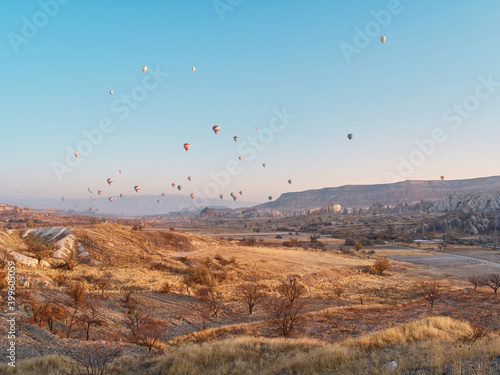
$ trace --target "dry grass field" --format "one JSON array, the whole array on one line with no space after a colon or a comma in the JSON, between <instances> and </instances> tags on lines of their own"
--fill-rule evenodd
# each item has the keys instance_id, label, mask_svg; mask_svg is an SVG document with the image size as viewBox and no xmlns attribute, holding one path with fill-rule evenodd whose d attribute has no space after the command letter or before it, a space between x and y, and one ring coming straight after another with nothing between
<instances>
[{"instance_id":1,"label":"dry grass field","mask_svg":"<svg viewBox=\"0 0 500 375\"><path fill-rule=\"evenodd\" d=\"M500 374L500 296L484 285L474 289L467 277L495 271L482 264L440 264L411 262L412 258L436 259L441 256L433 249L386 245L370 247L375 252L343 252L333 247L321 250L294 246L283 247L282 241L245 241L172 231L136 230L116 224L101 224L74 228L71 233L72 247L67 258L55 259L44 252L45 267L16 264L17 290L17 361L16 368L0 367L0 374L78 374L102 361L102 374L402 374ZM7 259L15 252L35 259L37 253L20 231L0 231L0 250ZM499 254L462 246L446 249L449 253L472 256L494 262ZM380 275L374 264L385 258L404 257L404 263L392 259ZM6 347L7 326L0 325L0 346ZM2 320L6 320L6 292L1 292ZM248 296L254 297L253 311L249 313ZM339 239L328 239L332 245L340 245ZM429 292L433 293L433 308L428 300ZM397 368L391 369L391 361L397 362ZM87 358L100 359L89 364Z\"/></svg>"}]
</instances>

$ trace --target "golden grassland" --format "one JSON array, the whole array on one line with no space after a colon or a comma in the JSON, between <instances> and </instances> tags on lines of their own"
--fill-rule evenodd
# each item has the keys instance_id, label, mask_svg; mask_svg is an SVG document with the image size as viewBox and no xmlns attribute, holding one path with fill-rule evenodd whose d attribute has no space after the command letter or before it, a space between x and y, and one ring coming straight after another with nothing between
<instances>
[{"instance_id":1,"label":"golden grassland","mask_svg":"<svg viewBox=\"0 0 500 375\"><path fill-rule=\"evenodd\" d=\"M18 278L30 279L31 283L18 287L20 306L27 306L32 301L64 305L71 303L65 290L78 280L84 285L108 326L93 328L90 342L80 333L73 334L71 344L83 346L103 343L112 326L125 342L129 334L121 322L128 308L123 297L131 292L136 303L164 323L166 332L159 349L148 355L139 350L130 352L116 361L115 374L429 374L500 374L500 319L500 297L485 288L473 291L465 279L432 267L393 262L391 268L381 276L369 271L377 256L407 254L408 250L375 247L375 253L370 259L360 253L343 254L339 251L326 251L283 246L279 244L247 246L238 241L167 231L136 231L113 223L76 228L72 234L90 255L88 259L79 259L75 247L71 269L17 267ZM266 310L259 305L250 317L237 294L238 287L257 278L268 295L278 296L277 288L281 280L295 276L304 286L302 321L293 338L280 338L268 329ZM72 360L63 356L43 355L37 358L19 360L16 367L0 366L0 374L35 374L84 373L85 369L75 369ZM200 285L186 286L182 277L196 269L208 270L220 290L221 313L220 317L207 316L203 303L197 295ZM432 311L420 292L418 284L424 280L438 281L443 290ZM0 248L7 248L29 255L19 232L0 232ZM97 289L94 281L102 277L110 280L104 292ZM484 323L484 333L475 337L478 319ZM427 255L425 249L414 248L412 255ZM393 360L399 364L395 371L387 367ZM454 267L458 275L470 265ZM169 286L169 293L160 292L166 281ZM28 324L28 313L20 310L25 316L24 324ZM49 260L55 267L63 261ZM54 336L61 335L56 326ZM61 345L69 343L62 338Z\"/></svg>"},{"instance_id":2,"label":"golden grassland","mask_svg":"<svg viewBox=\"0 0 500 375\"><path fill-rule=\"evenodd\" d=\"M165 346L163 354L152 356L133 355L120 360L116 367L117 374L177 374L181 375L214 374L353 374L403 374L415 370L430 374L498 374L500 367L494 360L500 353L500 338L491 337L468 343L461 341L461 337L470 333L471 328L468 324L445 317L435 317L421 320L354 339L350 339L333 344L307 338L293 339L275 339L243 337L207 343L178 346ZM4 374L27 374L38 375L54 373L55 369L72 369L71 360L58 356L47 356L40 358L23 361L16 368L0 367ZM398 366L395 370L390 370L388 365L395 360Z\"/></svg>"}]
</instances>

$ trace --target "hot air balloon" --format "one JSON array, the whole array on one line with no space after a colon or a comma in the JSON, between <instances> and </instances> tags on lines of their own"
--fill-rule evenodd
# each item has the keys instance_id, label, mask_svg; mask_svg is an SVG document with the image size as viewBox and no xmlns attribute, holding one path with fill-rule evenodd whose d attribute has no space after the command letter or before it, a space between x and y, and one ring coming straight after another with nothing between
<instances>
[{"instance_id":1,"label":"hot air balloon","mask_svg":"<svg viewBox=\"0 0 500 375\"><path fill-rule=\"evenodd\" d=\"M66 198L64 196L61 198L63 202L64 200L65 202Z\"/></svg>"},{"instance_id":2,"label":"hot air balloon","mask_svg":"<svg viewBox=\"0 0 500 375\"><path fill-rule=\"evenodd\" d=\"M174 183L170 184L173 185L171 186L175 188L176 184Z\"/></svg>"},{"instance_id":3,"label":"hot air balloon","mask_svg":"<svg viewBox=\"0 0 500 375\"><path fill-rule=\"evenodd\" d=\"M338 204L335 204L333 207L333 208L335 212L339 212L341 208L342 207Z\"/></svg>"},{"instance_id":4,"label":"hot air balloon","mask_svg":"<svg viewBox=\"0 0 500 375\"><path fill-rule=\"evenodd\" d=\"M109 199L109 202L112 202L113 200L113 198L111 196Z\"/></svg>"},{"instance_id":5,"label":"hot air balloon","mask_svg":"<svg viewBox=\"0 0 500 375\"><path fill-rule=\"evenodd\" d=\"M241 156L237 159L242 160L242 157Z\"/></svg>"},{"instance_id":6,"label":"hot air balloon","mask_svg":"<svg viewBox=\"0 0 500 375\"><path fill-rule=\"evenodd\" d=\"M223 194L219 194L221 195L219 196L221 200L225 197L224 196Z\"/></svg>"},{"instance_id":7,"label":"hot air balloon","mask_svg":"<svg viewBox=\"0 0 500 375\"><path fill-rule=\"evenodd\" d=\"M140 186L139 185L135 185L137 186L134 186L134 189L137 193L140 189Z\"/></svg>"},{"instance_id":8,"label":"hot air balloon","mask_svg":"<svg viewBox=\"0 0 500 375\"><path fill-rule=\"evenodd\" d=\"M386 40L386 37L385 36L381 36L380 39L380 40L383 44Z\"/></svg>"},{"instance_id":9,"label":"hot air balloon","mask_svg":"<svg viewBox=\"0 0 500 375\"><path fill-rule=\"evenodd\" d=\"M237 196L233 196L233 200L236 201L237 200Z\"/></svg>"},{"instance_id":10,"label":"hot air balloon","mask_svg":"<svg viewBox=\"0 0 500 375\"><path fill-rule=\"evenodd\" d=\"M266 163L264 163L261 165L265 168L266 167Z\"/></svg>"},{"instance_id":11,"label":"hot air balloon","mask_svg":"<svg viewBox=\"0 0 500 375\"><path fill-rule=\"evenodd\" d=\"M76 208L79 208L79 205L76 205Z\"/></svg>"},{"instance_id":12,"label":"hot air balloon","mask_svg":"<svg viewBox=\"0 0 500 375\"><path fill-rule=\"evenodd\" d=\"M77 153L76 151L74 154L75 157L78 157L79 155L78 151Z\"/></svg>"},{"instance_id":13,"label":"hot air balloon","mask_svg":"<svg viewBox=\"0 0 500 375\"><path fill-rule=\"evenodd\" d=\"M165 197L165 193L162 193L162 196Z\"/></svg>"},{"instance_id":14,"label":"hot air balloon","mask_svg":"<svg viewBox=\"0 0 500 375\"><path fill-rule=\"evenodd\" d=\"M183 186L179 185L177 187L179 191L183 188L181 187Z\"/></svg>"},{"instance_id":15,"label":"hot air balloon","mask_svg":"<svg viewBox=\"0 0 500 375\"><path fill-rule=\"evenodd\" d=\"M93 196L91 194L90 199L93 199Z\"/></svg>"},{"instance_id":16,"label":"hot air balloon","mask_svg":"<svg viewBox=\"0 0 500 375\"><path fill-rule=\"evenodd\" d=\"M110 95L113 95L114 91L113 93L113 90L110 90Z\"/></svg>"},{"instance_id":17,"label":"hot air balloon","mask_svg":"<svg viewBox=\"0 0 500 375\"><path fill-rule=\"evenodd\" d=\"M348 134L347 136L349 140L352 140L353 136L353 134Z\"/></svg>"},{"instance_id":18,"label":"hot air balloon","mask_svg":"<svg viewBox=\"0 0 500 375\"><path fill-rule=\"evenodd\" d=\"M292 182L291 178L290 180L289 178L288 183L291 184Z\"/></svg>"},{"instance_id":19,"label":"hot air balloon","mask_svg":"<svg viewBox=\"0 0 500 375\"><path fill-rule=\"evenodd\" d=\"M232 191L230 194L231 197L234 197L234 193Z\"/></svg>"},{"instance_id":20,"label":"hot air balloon","mask_svg":"<svg viewBox=\"0 0 500 375\"><path fill-rule=\"evenodd\" d=\"M187 152L190 148L190 144L189 143L185 143L184 146L184 148Z\"/></svg>"},{"instance_id":21,"label":"hot air balloon","mask_svg":"<svg viewBox=\"0 0 500 375\"><path fill-rule=\"evenodd\" d=\"M268 200L271 201L272 200L272 196L268 196Z\"/></svg>"},{"instance_id":22,"label":"hot air balloon","mask_svg":"<svg viewBox=\"0 0 500 375\"><path fill-rule=\"evenodd\" d=\"M91 194L92 192L92 191L90 187L89 186L88 190Z\"/></svg>"},{"instance_id":23,"label":"hot air balloon","mask_svg":"<svg viewBox=\"0 0 500 375\"><path fill-rule=\"evenodd\" d=\"M120 175L122 172L122 170L119 170Z\"/></svg>"},{"instance_id":24,"label":"hot air balloon","mask_svg":"<svg viewBox=\"0 0 500 375\"><path fill-rule=\"evenodd\" d=\"M191 181L192 179L192 177L190 176L188 176L188 180Z\"/></svg>"},{"instance_id":25,"label":"hot air balloon","mask_svg":"<svg viewBox=\"0 0 500 375\"><path fill-rule=\"evenodd\" d=\"M141 70L144 72L146 72L148 68L146 67L148 66L142 66Z\"/></svg>"},{"instance_id":26,"label":"hot air balloon","mask_svg":"<svg viewBox=\"0 0 500 375\"><path fill-rule=\"evenodd\" d=\"M160 204L160 199L157 199L157 203Z\"/></svg>"},{"instance_id":27,"label":"hot air balloon","mask_svg":"<svg viewBox=\"0 0 500 375\"><path fill-rule=\"evenodd\" d=\"M443 180L444 180L445 176L440 176L440 179Z\"/></svg>"},{"instance_id":28,"label":"hot air balloon","mask_svg":"<svg viewBox=\"0 0 500 375\"><path fill-rule=\"evenodd\" d=\"M102 195L102 191L99 190L98 193L99 197L100 196Z\"/></svg>"},{"instance_id":29,"label":"hot air balloon","mask_svg":"<svg viewBox=\"0 0 500 375\"><path fill-rule=\"evenodd\" d=\"M112 178L108 178L107 181L108 185L112 185L110 184L114 181L113 180Z\"/></svg>"},{"instance_id":30,"label":"hot air balloon","mask_svg":"<svg viewBox=\"0 0 500 375\"><path fill-rule=\"evenodd\" d=\"M237 142L239 138L236 136L233 137L234 142Z\"/></svg>"},{"instance_id":31,"label":"hot air balloon","mask_svg":"<svg viewBox=\"0 0 500 375\"><path fill-rule=\"evenodd\" d=\"M122 194L120 194L120 198L123 198L124 195Z\"/></svg>"},{"instance_id":32,"label":"hot air balloon","mask_svg":"<svg viewBox=\"0 0 500 375\"><path fill-rule=\"evenodd\" d=\"M216 125L215 124L212 128L212 130L213 130L216 135L220 129L220 126Z\"/></svg>"},{"instance_id":33,"label":"hot air balloon","mask_svg":"<svg viewBox=\"0 0 500 375\"><path fill-rule=\"evenodd\" d=\"M190 196L193 200L195 198L195 194L193 193L191 193Z\"/></svg>"},{"instance_id":34,"label":"hot air balloon","mask_svg":"<svg viewBox=\"0 0 500 375\"><path fill-rule=\"evenodd\" d=\"M239 191L239 194L242 195L244 193L241 191Z\"/></svg>"},{"instance_id":35,"label":"hot air balloon","mask_svg":"<svg viewBox=\"0 0 500 375\"><path fill-rule=\"evenodd\" d=\"M197 69L194 67L191 68L192 72L193 72Z\"/></svg>"}]
</instances>

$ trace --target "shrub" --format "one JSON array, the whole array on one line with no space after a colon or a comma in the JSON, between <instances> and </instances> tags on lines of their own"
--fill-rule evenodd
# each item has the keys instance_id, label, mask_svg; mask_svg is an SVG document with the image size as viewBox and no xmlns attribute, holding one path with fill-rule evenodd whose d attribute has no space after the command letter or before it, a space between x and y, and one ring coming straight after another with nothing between
<instances>
[{"instance_id":1,"label":"shrub","mask_svg":"<svg viewBox=\"0 0 500 375\"><path fill-rule=\"evenodd\" d=\"M374 263L373 268L375 270L376 274L381 275L387 270L390 268L391 264L389 259L384 257L380 257L379 259L378 257Z\"/></svg>"}]
</instances>

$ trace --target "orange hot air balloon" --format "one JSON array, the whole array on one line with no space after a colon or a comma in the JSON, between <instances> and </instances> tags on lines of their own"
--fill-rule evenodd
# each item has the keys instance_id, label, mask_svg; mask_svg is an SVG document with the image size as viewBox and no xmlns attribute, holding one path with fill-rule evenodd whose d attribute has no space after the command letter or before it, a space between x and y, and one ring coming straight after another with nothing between
<instances>
[{"instance_id":1,"label":"orange hot air balloon","mask_svg":"<svg viewBox=\"0 0 500 375\"><path fill-rule=\"evenodd\" d=\"M440 179L443 180L444 180L445 176L441 176Z\"/></svg>"},{"instance_id":2,"label":"orange hot air balloon","mask_svg":"<svg viewBox=\"0 0 500 375\"><path fill-rule=\"evenodd\" d=\"M215 124L212 128L212 129L216 135L219 131L220 129L220 126L216 125Z\"/></svg>"},{"instance_id":3,"label":"orange hot air balloon","mask_svg":"<svg viewBox=\"0 0 500 375\"><path fill-rule=\"evenodd\" d=\"M188 180L191 181L192 179L192 177L190 176L188 176Z\"/></svg>"},{"instance_id":4,"label":"orange hot air balloon","mask_svg":"<svg viewBox=\"0 0 500 375\"><path fill-rule=\"evenodd\" d=\"M63 202L64 200L65 202L66 198L64 196L61 198Z\"/></svg>"},{"instance_id":5,"label":"orange hot air balloon","mask_svg":"<svg viewBox=\"0 0 500 375\"><path fill-rule=\"evenodd\" d=\"M381 36L380 39L380 40L383 44L386 40L386 37L385 36Z\"/></svg>"},{"instance_id":6,"label":"orange hot air balloon","mask_svg":"<svg viewBox=\"0 0 500 375\"><path fill-rule=\"evenodd\" d=\"M237 142L239 138L240 137L234 136L233 138L234 142Z\"/></svg>"},{"instance_id":7,"label":"orange hot air balloon","mask_svg":"<svg viewBox=\"0 0 500 375\"><path fill-rule=\"evenodd\" d=\"M182 186L180 185L177 186L177 187L179 191L182 190Z\"/></svg>"},{"instance_id":8,"label":"orange hot air balloon","mask_svg":"<svg viewBox=\"0 0 500 375\"><path fill-rule=\"evenodd\" d=\"M79 155L78 151L77 153L76 151L74 154L75 157L78 157Z\"/></svg>"},{"instance_id":9,"label":"orange hot air balloon","mask_svg":"<svg viewBox=\"0 0 500 375\"><path fill-rule=\"evenodd\" d=\"M90 199L93 199L93 197L94 196L90 195Z\"/></svg>"},{"instance_id":10,"label":"orange hot air balloon","mask_svg":"<svg viewBox=\"0 0 500 375\"><path fill-rule=\"evenodd\" d=\"M148 66L142 66L141 70L144 72L146 72L148 68L146 67Z\"/></svg>"},{"instance_id":11,"label":"orange hot air balloon","mask_svg":"<svg viewBox=\"0 0 500 375\"><path fill-rule=\"evenodd\" d=\"M120 194L120 198L123 198L124 195L122 194Z\"/></svg>"},{"instance_id":12,"label":"orange hot air balloon","mask_svg":"<svg viewBox=\"0 0 500 375\"><path fill-rule=\"evenodd\" d=\"M137 193L140 189L140 186L139 185L135 185L137 186L134 186L134 189Z\"/></svg>"},{"instance_id":13,"label":"orange hot air balloon","mask_svg":"<svg viewBox=\"0 0 500 375\"><path fill-rule=\"evenodd\" d=\"M189 143L186 143L184 144L184 148L187 152L189 150L191 146L190 145Z\"/></svg>"},{"instance_id":14,"label":"orange hot air balloon","mask_svg":"<svg viewBox=\"0 0 500 375\"><path fill-rule=\"evenodd\" d=\"M174 183L170 184L173 185L171 186L175 188L176 184Z\"/></svg>"},{"instance_id":15,"label":"orange hot air balloon","mask_svg":"<svg viewBox=\"0 0 500 375\"><path fill-rule=\"evenodd\" d=\"M120 175L122 172L122 170L119 170Z\"/></svg>"},{"instance_id":16,"label":"orange hot air balloon","mask_svg":"<svg viewBox=\"0 0 500 375\"><path fill-rule=\"evenodd\" d=\"M102 195L102 191L98 191L98 195L101 196Z\"/></svg>"},{"instance_id":17,"label":"orange hot air balloon","mask_svg":"<svg viewBox=\"0 0 500 375\"><path fill-rule=\"evenodd\" d=\"M165 193L162 193L162 197L165 197Z\"/></svg>"},{"instance_id":18,"label":"orange hot air balloon","mask_svg":"<svg viewBox=\"0 0 500 375\"><path fill-rule=\"evenodd\" d=\"M90 187L88 188L88 192L92 193L92 191Z\"/></svg>"},{"instance_id":19,"label":"orange hot air balloon","mask_svg":"<svg viewBox=\"0 0 500 375\"><path fill-rule=\"evenodd\" d=\"M193 200L195 198L195 194L193 193L191 193L190 196Z\"/></svg>"},{"instance_id":20,"label":"orange hot air balloon","mask_svg":"<svg viewBox=\"0 0 500 375\"><path fill-rule=\"evenodd\" d=\"M192 72L193 72L197 69L194 67L191 68Z\"/></svg>"}]
</instances>

